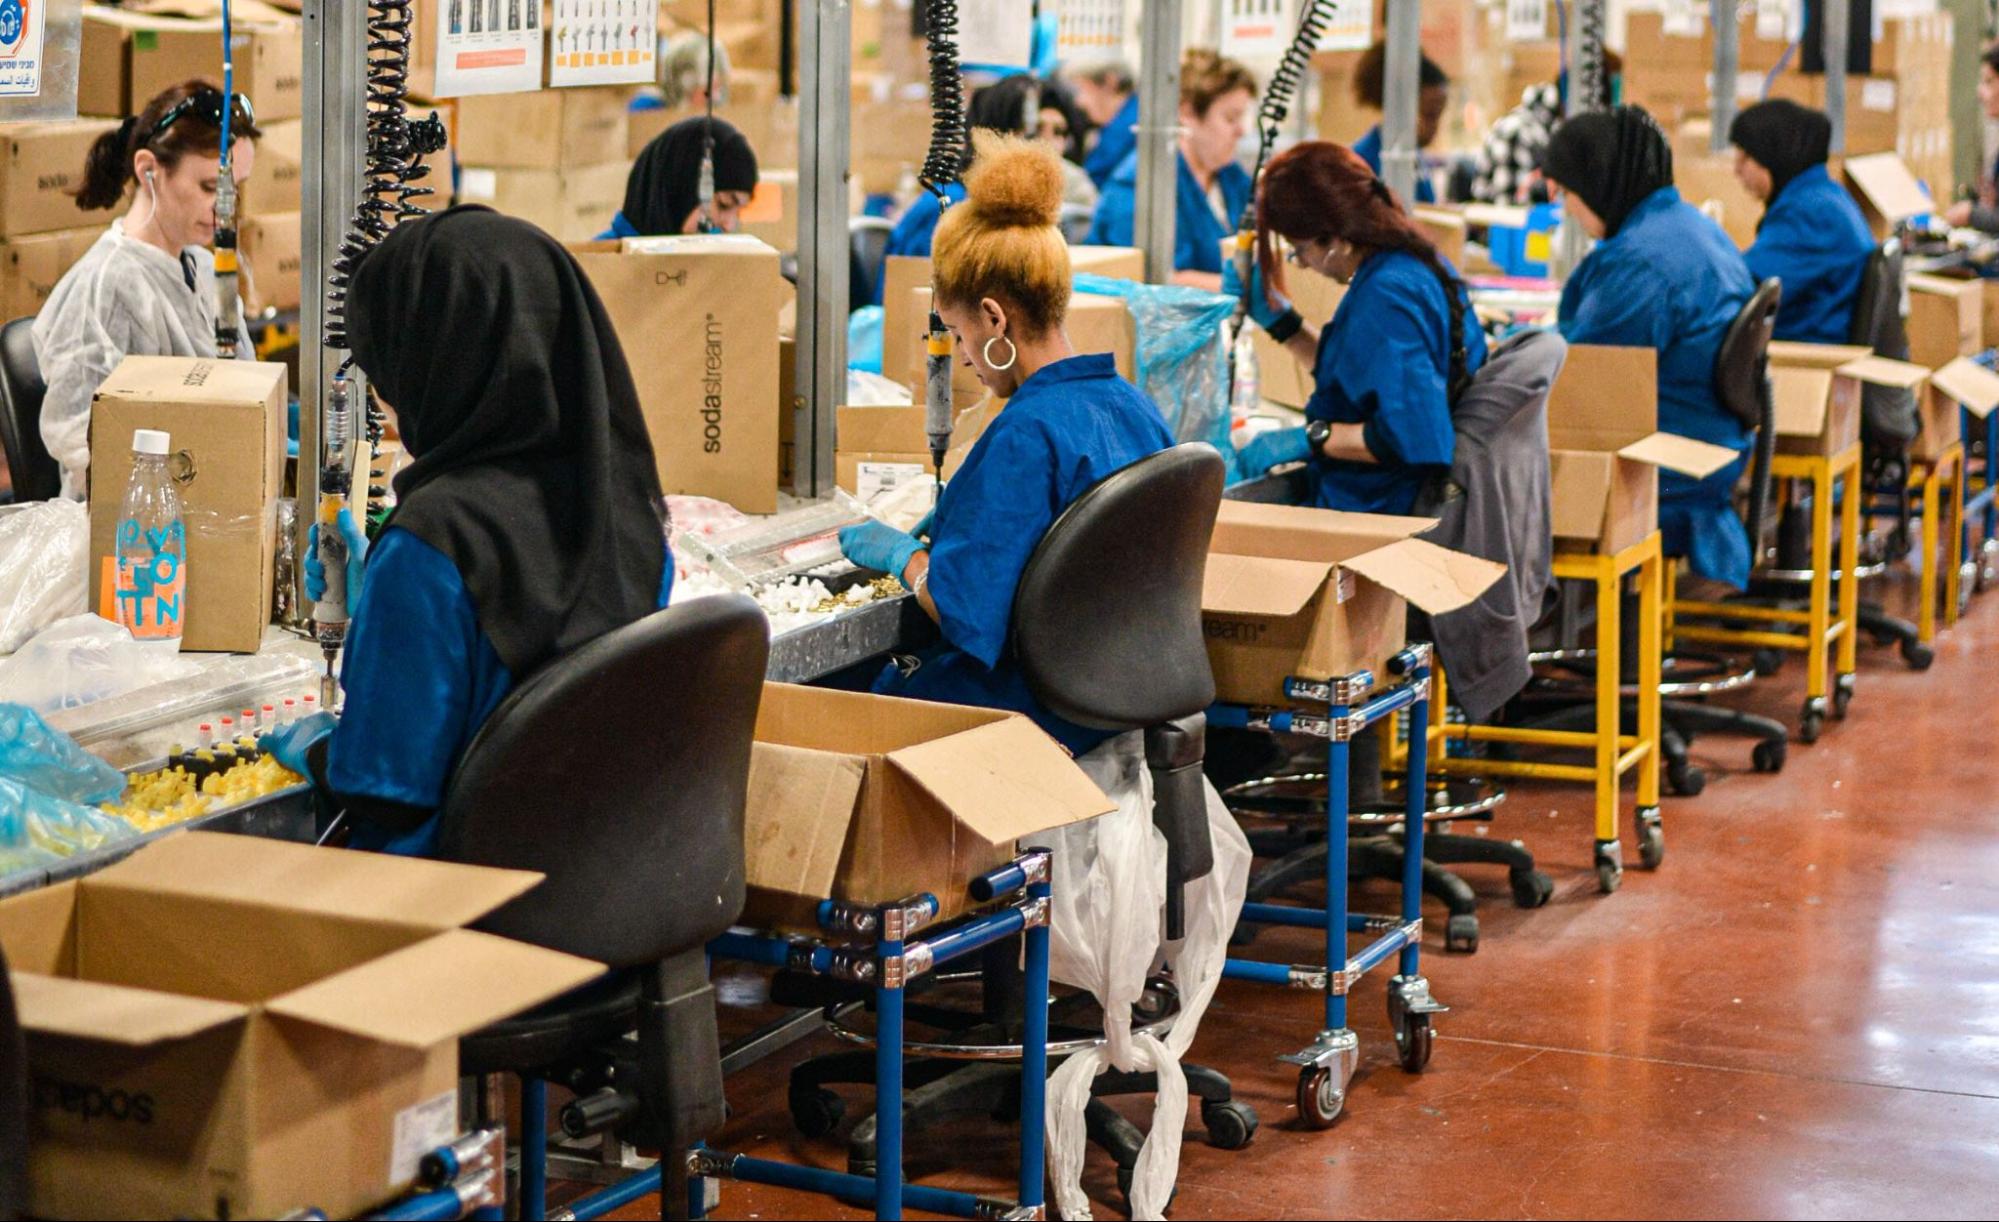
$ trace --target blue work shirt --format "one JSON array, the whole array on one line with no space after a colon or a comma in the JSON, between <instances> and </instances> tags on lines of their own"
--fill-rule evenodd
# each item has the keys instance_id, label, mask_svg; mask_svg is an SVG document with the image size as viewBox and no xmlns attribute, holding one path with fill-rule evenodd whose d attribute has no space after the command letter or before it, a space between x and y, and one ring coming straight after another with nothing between
<instances>
[{"instance_id":1,"label":"blue work shirt","mask_svg":"<svg viewBox=\"0 0 1999 1222\"><path fill-rule=\"evenodd\" d=\"M1382 157L1384 140L1380 125L1376 124L1351 149L1370 166L1378 177L1382 175ZM1422 204L1434 204L1436 199L1434 187L1428 175L1423 172L1422 157L1419 151L1419 161L1415 187L1416 202Z\"/></svg>"},{"instance_id":2,"label":"blue work shirt","mask_svg":"<svg viewBox=\"0 0 1999 1222\"><path fill-rule=\"evenodd\" d=\"M1203 188L1183 154L1176 154L1177 170L1175 248L1175 270L1220 274L1222 270L1221 242L1236 232L1237 223L1250 200L1252 184L1248 172L1230 162L1217 175L1228 220L1216 215ZM1086 243L1092 245L1133 246L1135 238L1135 205L1139 157L1134 150L1104 187Z\"/></svg>"},{"instance_id":3,"label":"blue work shirt","mask_svg":"<svg viewBox=\"0 0 1999 1222\"><path fill-rule=\"evenodd\" d=\"M644 236L632 224L621 210L614 215L609 229L597 235L595 240L600 241L617 240Z\"/></svg>"},{"instance_id":4,"label":"blue work shirt","mask_svg":"<svg viewBox=\"0 0 1999 1222\"><path fill-rule=\"evenodd\" d=\"M1102 478L1175 443L1156 405L1118 375L1110 354L1071 357L1045 367L1026 380L984 433L941 495L933 523L927 588L937 607L943 643L922 656L913 673L889 664L872 687L877 693L1024 713L1079 757L1113 735L1065 721L1036 700L1008 647L1015 591L1034 551L1059 514Z\"/></svg>"},{"instance_id":5,"label":"blue work shirt","mask_svg":"<svg viewBox=\"0 0 1999 1222\"><path fill-rule=\"evenodd\" d=\"M942 215L942 206L934 193L925 189L910 203L891 232L885 249L888 256L930 257L936 227ZM966 189L962 184L952 183L945 186L945 193L954 205L966 199Z\"/></svg>"},{"instance_id":6,"label":"blue work shirt","mask_svg":"<svg viewBox=\"0 0 1999 1222\"><path fill-rule=\"evenodd\" d=\"M475 606L456 565L447 556L411 532L391 527L373 544L346 643L341 676L347 704L328 747L326 783L335 792L436 811L441 806L457 766L476 733L511 690L515 680L478 622ZM415 856L435 853L439 823L435 815L406 833L356 820L349 840L352 847ZM668 553L657 605L667 605L675 571Z\"/></svg>"},{"instance_id":7,"label":"blue work shirt","mask_svg":"<svg viewBox=\"0 0 1999 1222\"><path fill-rule=\"evenodd\" d=\"M1136 149L1135 127L1139 113L1139 99L1134 93L1111 121L1100 130L1096 143L1084 160L1083 167L1100 192L1124 162Z\"/></svg>"},{"instance_id":8,"label":"blue work shirt","mask_svg":"<svg viewBox=\"0 0 1999 1222\"><path fill-rule=\"evenodd\" d=\"M1422 259L1404 251L1386 251L1371 256L1359 267L1331 322L1321 332L1314 372L1315 390L1304 408L1308 419L1363 425L1365 440L1378 465L1313 457L1314 503L1319 508L1400 515L1408 513L1426 478L1452 464L1455 438L1449 396L1450 366L1449 305L1442 282ZM1467 298L1462 319L1467 375L1477 372L1487 356L1484 336Z\"/></svg>"},{"instance_id":9,"label":"blue work shirt","mask_svg":"<svg viewBox=\"0 0 1999 1222\"><path fill-rule=\"evenodd\" d=\"M1770 202L1753 244L1744 255L1749 271L1757 283L1774 276L1782 281L1782 296L1774 330L1776 339L1821 344L1847 344L1850 340L1853 310L1867 260L1875 247L1874 238L1851 194L1832 180L1824 164L1797 174Z\"/></svg>"},{"instance_id":10,"label":"blue work shirt","mask_svg":"<svg viewBox=\"0 0 1999 1222\"><path fill-rule=\"evenodd\" d=\"M1716 357L1727 330L1752 295L1755 284L1743 259L1721 229L1680 197L1676 189L1665 186L1634 208L1616 235L1598 244L1576 269L1563 289L1558 315L1559 331L1572 343L1649 347L1658 353L1658 429L1747 453L1751 430L1719 402L1714 387ZM1732 504L1732 493L1745 461L1740 459L1702 481L1661 470L1659 520L1666 555L1687 558L1695 573L1740 587L1746 585L1751 565L1747 533Z\"/></svg>"}]
</instances>

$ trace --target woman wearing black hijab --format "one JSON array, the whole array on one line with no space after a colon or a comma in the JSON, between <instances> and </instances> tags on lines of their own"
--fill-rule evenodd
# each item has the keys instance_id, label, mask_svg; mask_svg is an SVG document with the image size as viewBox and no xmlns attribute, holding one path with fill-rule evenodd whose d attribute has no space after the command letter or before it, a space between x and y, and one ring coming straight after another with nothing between
<instances>
[{"instance_id":1,"label":"woman wearing black hijab","mask_svg":"<svg viewBox=\"0 0 1999 1222\"><path fill-rule=\"evenodd\" d=\"M1681 199L1673 184L1671 151L1664 134L1646 112L1632 106L1573 117L1555 131L1543 168L1572 216L1597 243L1565 284L1558 315L1561 333L1572 343L1652 347L1658 354L1658 428L1746 453L1751 439L1747 427L1719 403L1713 387L1717 351L1731 323L1753 293L1754 283L1744 260L1717 225ZM1687 558L1695 573L1741 587L1750 570L1749 539L1730 502L1742 458L1701 481L1668 472L1660 473L1660 524L1666 554Z\"/></svg>"},{"instance_id":2,"label":"woman wearing black hijab","mask_svg":"<svg viewBox=\"0 0 1999 1222\"><path fill-rule=\"evenodd\" d=\"M1776 276L1784 285L1775 331L1777 339L1824 344L1844 344L1850 339L1853 309L1868 256L1874 248L1873 236L1853 198L1826 171L1832 125L1824 114L1785 99L1756 103L1736 116L1729 130L1736 151L1735 174L1747 191L1767 204L1755 241L1744 257L1757 281Z\"/></svg>"},{"instance_id":3,"label":"woman wearing black hijab","mask_svg":"<svg viewBox=\"0 0 1999 1222\"><path fill-rule=\"evenodd\" d=\"M350 817L352 846L422 856L434 848L438 810L464 749L516 682L554 659L667 604L673 578L654 454L623 353L602 304L569 253L533 225L476 207L461 207L398 226L355 271L348 307L353 358L393 415L412 463L395 478L399 504L370 549L346 644L342 677L347 703L336 729L327 713L280 734L272 753L295 770L308 763Z\"/></svg>"},{"instance_id":4,"label":"woman wearing black hijab","mask_svg":"<svg viewBox=\"0 0 1999 1222\"><path fill-rule=\"evenodd\" d=\"M637 159L629 176L624 205L600 239L667 235L708 231L735 232L759 182L758 158L745 137L725 120L693 117L674 124L652 140ZM711 123L713 132L714 192L710 217L704 218L700 204L700 171Z\"/></svg>"}]
</instances>

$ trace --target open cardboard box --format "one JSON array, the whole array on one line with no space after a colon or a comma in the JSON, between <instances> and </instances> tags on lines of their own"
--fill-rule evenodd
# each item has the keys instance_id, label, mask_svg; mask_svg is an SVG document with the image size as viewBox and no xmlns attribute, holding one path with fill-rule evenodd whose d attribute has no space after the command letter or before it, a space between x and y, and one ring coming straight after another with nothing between
<instances>
[{"instance_id":1,"label":"open cardboard box","mask_svg":"<svg viewBox=\"0 0 1999 1222\"><path fill-rule=\"evenodd\" d=\"M840 406L836 414L836 484L865 503L911 480L934 473L922 405ZM942 474L949 481L1005 402L989 395L973 406L960 411L955 418L951 446L946 454Z\"/></svg>"},{"instance_id":2,"label":"open cardboard box","mask_svg":"<svg viewBox=\"0 0 1999 1222\"><path fill-rule=\"evenodd\" d=\"M1908 276L1909 310L1907 325L1911 363L1935 370L1962 356L1973 356L1983 350L1984 291L1980 281L1917 274Z\"/></svg>"},{"instance_id":3,"label":"open cardboard box","mask_svg":"<svg viewBox=\"0 0 1999 1222\"><path fill-rule=\"evenodd\" d=\"M1984 420L1999 406L1999 375L1966 357L1961 357L1934 373L1930 381L1930 393L1924 401L1923 435L1918 438L1918 446L1924 449L1926 457L1933 459L1940 455L1942 449L1961 435L1961 419L1956 409L1960 405L1977 419ZM1940 435L1948 433L1946 439L1932 443L1930 436L1933 422Z\"/></svg>"},{"instance_id":4,"label":"open cardboard box","mask_svg":"<svg viewBox=\"0 0 1999 1222\"><path fill-rule=\"evenodd\" d=\"M748 924L817 932L816 904L827 897L870 906L929 893L940 902L940 921L967 909L969 882L1013 857L1018 839L1109 813L1114 806L1051 738L1027 718L1014 713L799 686L766 684L759 712L750 773L746 825Z\"/></svg>"},{"instance_id":5,"label":"open cardboard box","mask_svg":"<svg viewBox=\"0 0 1999 1222\"><path fill-rule=\"evenodd\" d=\"M1930 392L1931 370L1920 365L1869 355L1840 366L1837 372L1861 382L1909 390L1914 396L1921 414L1920 432L1910 448L1910 456L1918 461L1933 462L1940 458L1944 450L1960 439L1960 417L1955 401Z\"/></svg>"},{"instance_id":6,"label":"open cardboard box","mask_svg":"<svg viewBox=\"0 0 1999 1222\"><path fill-rule=\"evenodd\" d=\"M1452 551L1413 537L1435 525L1433 519L1336 512L1304 507L1223 501L1211 541L1202 598L1204 633L1219 700L1256 705L1283 705L1286 678L1329 679L1366 669L1386 681L1385 663L1406 644L1407 603L1436 615L1473 602L1506 571L1503 565Z\"/></svg>"},{"instance_id":7,"label":"open cardboard box","mask_svg":"<svg viewBox=\"0 0 1999 1222\"><path fill-rule=\"evenodd\" d=\"M298 845L244 836L191 832L168 837L95 874L0 901L0 940L10 965L32 1080L30 1212L43 1217L277 1218L307 1205L343 1218L385 1203L411 1186L422 1154L457 1135L458 1038L601 976L600 964L463 928L537 885L540 875Z\"/></svg>"},{"instance_id":8,"label":"open cardboard box","mask_svg":"<svg viewBox=\"0 0 1999 1222\"><path fill-rule=\"evenodd\" d=\"M1773 340L1768 349L1778 453L1831 458L1858 442L1862 403L1860 379L1838 372L1845 366L1873 355L1865 346L1815 344Z\"/></svg>"},{"instance_id":9,"label":"open cardboard box","mask_svg":"<svg viewBox=\"0 0 1999 1222\"><path fill-rule=\"evenodd\" d=\"M1261 327L1251 327L1252 345L1256 357L1259 397L1285 406L1302 409L1316 391L1315 370L1285 347L1273 341ZM1286 292L1302 318L1315 327L1324 328L1336 313L1347 287L1317 272L1293 266L1285 269Z\"/></svg>"},{"instance_id":10,"label":"open cardboard box","mask_svg":"<svg viewBox=\"0 0 1999 1222\"><path fill-rule=\"evenodd\" d=\"M1935 205L1898 154L1890 151L1845 159L1842 170L1848 189L1856 198L1876 238L1884 240L1891 235L1899 221L1931 212Z\"/></svg>"},{"instance_id":11,"label":"open cardboard box","mask_svg":"<svg viewBox=\"0 0 1999 1222\"><path fill-rule=\"evenodd\" d=\"M1647 348L1571 345L1567 361L1551 391L1548 413L1554 537L1556 541L1611 555L1639 542L1657 528L1657 470L1662 468L1700 479L1716 473L1738 457L1734 450L1657 430L1656 352Z\"/></svg>"}]
</instances>

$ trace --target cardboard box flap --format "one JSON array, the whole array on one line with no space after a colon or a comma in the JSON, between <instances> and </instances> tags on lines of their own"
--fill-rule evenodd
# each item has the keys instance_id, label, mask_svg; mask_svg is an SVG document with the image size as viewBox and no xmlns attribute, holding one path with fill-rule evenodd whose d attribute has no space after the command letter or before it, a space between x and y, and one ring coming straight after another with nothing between
<instances>
[{"instance_id":1,"label":"cardboard box flap","mask_svg":"<svg viewBox=\"0 0 1999 1222\"><path fill-rule=\"evenodd\" d=\"M38 1033L99 1040L135 1048L191 1036L243 1019L251 1009L239 1004L78 979L16 971L9 973L22 1028Z\"/></svg>"},{"instance_id":2,"label":"cardboard box flap","mask_svg":"<svg viewBox=\"0 0 1999 1222\"><path fill-rule=\"evenodd\" d=\"M1842 365L1836 370L1839 374L1872 384L1913 390L1932 376L1932 371L1924 366L1877 356L1868 356Z\"/></svg>"},{"instance_id":3,"label":"cardboard box flap","mask_svg":"<svg viewBox=\"0 0 1999 1222\"><path fill-rule=\"evenodd\" d=\"M1844 163L1844 174L1877 212L1890 222L1931 212L1933 204L1899 155L1891 151L1848 159Z\"/></svg>"},{"instance_id":4,"label":"cardboard box flap","mask_svg":"<svg viewBox=\"0 0 1999 1222\"><path fill-rule=\"evenodd\" d=\"M1936 388L1960 403L1977 418L1984 419L1999 407L1999 375L1967 357L1960 357L1935 372L1931 380Z\"/></svg>"},{"instance_id":5,"label":"cardboard box flap","mask_svg":"<svg viewBox=\"0 0 1999 1222\"><path fill-rule=\"evenodd\" d=\"M1770 375L1774 404L1775 429L1778 435L1815 438L1823 431L1829 406L1834 372L1824 368L1796 366L1771 368Z\"/></svg>"},{"instance_id":6,"label":"cardboard box flap","mask_svg":"<svg viewBox=\"0 0 1999 1222\"><path fill-rule=\"evenodd\" d=\"M1506 572L1506 565L1447 549L1424 540L1411 538L1357 556L1345 562L1343 566L1389 589L1429 614L1442 614L1462 607L1477 599Z\"/></svg>"},{"instance_id":7,"label":"cardboard box flap","mask_svg":"<svg viewBox=\"0 0 1999 1222\"><path fill-rule=\"evenodd\" d=\"M1308 507L1223 500L1210 545L1210 552L1340 564L1350 557L1423 532L1435 525L1435 519L1332 511Z\"/></svg>"},{"instance_id":8,"label":"cardboard box flap","mask_svg":"<svg viewBox=\"0 0 1999 1222\"><path fill-rule=\"evenodd\" d=\"M863 757L769 742L756 742L751 757L745 834L746 874L749 884L797 895L831 895L867 768Z\"/></svg>"},{"instance_id":9,"label":"cardboard box flap","mask_svg":"<svg viewBox=\"0 0 1999 1222\"><path fill-rule=\"evenodd\" d=\"M604 964L476 931L453 929L322 979L266 1003L266 1012L413 1049L424 1049L467 1034L521 1012L604 975Z\"/></svg>"},{"instance_id":10,"label":"cardboard box flap","mask_svg":"<svg viewBox=\"0 0 1999 1222\"><path fill-rule=\"evenodd\" d=\"M542 876L534 872L493 869L382 854L335 851L258 837L191 831L165 837L90 877L82 886L131 888L238 904L261 905L430 930L451 929L466 925L538 885Z\"/></svg>"},{"instance_id":11,"label":"cardboard box flap","mask_svg":"<svg viewBox=\"0 0 1999 1222\"><path fill-rule=\"evenodd\" d=\"M1618 449L1617 455L1698 479L1714 474L1739 457L1737 452L1729 448L1666 432L1656 432L1639 441Z\"/></svg>"},{"instance_id":12,"label":"cardboard box flap","mask_svg":"<svg viewBox=\"0 0 1999 1222\"><path fill-rule=\"evenodd\" d=\"M1116 808L1052 739L1026 717L1010 716L1001 721L890 753L888 761L988 842L994 844L1108 814Z\"/></svg>"},{"instance_id":13,"label":"cardboard box flap","mask_svg":"<svg viewBox=\"0 0 1999 1222\"><path fill-rule=\"evenodd\" d=\"M1548 409L1549 445L1557 449L1613 451L1642 439L1657 429L1657 353L1650 348L1578 344L1570 346L1568 358L1550 390Z\"/></svg>"},{"instance_id":14,"label":"cardboard box flap","mask_svg":"<svg viewBox=\"0 0 1999 1222\"><path fill-rule=\"evenodd\" d=\"M1836 370L1847 364L1874 355L1868 348L1858 345L1817 344L1794 341L1772 341L1768 346L1767 353L1772 367L1798 367Z\"/></svg>"},{"instance_id":15,"label":"cardboard box flap","mask_svg":"<svg viewBox=\"0 0 1999 1222\"><path fill-rule=\"evenodd\" d=\"M1244 615L1283 618L1298 614L1322 590L1333 567L1330 562L1279 559L1266 557L1211 553L1205 563L1202 611L1222 615Z\"/></svg>"},{"instance_id":16,"label":"cardboard box flap","mask_svg":"<svg viewBox=\"0 0 1999 1222\"><path fill-rule=\"evenodd\" d=\"M274 386L286 386L288 375L285 365L277 363L200 359L192 363L185 357L132 355L123 358L97 389L96 396L144 400L157 397L179 403L209 403L237 404L262 401Z\"/></svg>"},{"instance_id":17,"label":"cardboard box flap","mask_svg":"<svg viewBox=\"0 0 1999 1222\"><path fill-rule=\"evenodd\" d=\"M1598 451L1554 450L1551 455L1551 526L1554 537L1568 539L1596 539L1604 529L1606 504L1615 479L1616 456Z\"/></svg>"}]
</instances>

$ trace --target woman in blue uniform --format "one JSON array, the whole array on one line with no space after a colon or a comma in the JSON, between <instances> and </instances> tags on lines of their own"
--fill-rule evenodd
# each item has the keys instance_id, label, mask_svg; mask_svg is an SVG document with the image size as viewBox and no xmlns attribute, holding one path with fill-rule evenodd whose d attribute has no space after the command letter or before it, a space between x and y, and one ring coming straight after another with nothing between
<instances>
[{"instance_id":1,"label":"woman in blue uniform","mask_svg":"<svg viewBox=\"0 0 1999 1222\"><path fill-rule=\"evenodd\" d=\"M1776 339L1821 344L1843 344L1849 342L1853 310L1868 257L1876 247L1872 234L1852 196L1826 172L1832 126L1824 114L1788 100L1767 100L1743 110L1730 125L1730 140L1736 147L1735 174L1747 191L1766 204L1766 211L1745 260L1755 281L1778 277L1784 289L1774 331Z\"/></svg>"},{"instance_id":2,"label":"woman in blue uniform","mask_svg":"<svg viewBox=\"0 0 1999 1222\"><path fill-rule=\"evenodd\" d=\"M1572 343L1650 347L1658 353L1658 429L1747 453L1751 430L1718 401L1713 385L1717 352L1730 325L1753 294L1755 283L1742 257L1717 225L1681 199L1674 186L1670 146L1658 125L1641 108L1627 107L1581 115L1564 123L1550 142L1545 175L1565 197L1565 208L1598 243L1564 286L1558 313L1560 331ZM1746 530L1732 505L1732 492L1746 459L1740 459L1701 481L1663 470L1660 474L1660 526L1667 555L1687 558L1694 573L1738 587L1747 584L1751 557Z\"/></svg>"},{"instance_id":3,"label":"woman in blue uniform","mask_svg":"<svg viewBox=\"0 0 1999 1222\"><path fill-rule=\"evenodd\" d=\"M1450 77L1433 61L1420 53L1416 144L1420 154L1436 140L1449 101ZM1354 85L1356 101L1365 109L1380 112L1385 109L1385 43L1377 42L1363 54L1355 69ZM1382 174L1383 133L1378 123L1351 146L1375 174ZM1435 190L1425 167L1419 165L1415 190L1417 203L1426 204L1436 203Z\"/></svg>"},{"instance_id":4,"label":"woman in blue uniform","mask_svg":"<svg viewBox=\"0 0 1999 1222\"><path fill-rule=\"evenodd\" d=\"M1177 168L1174 282L1219 292L1223 267L1221 243L1236 231L1253 190L1249 174L1236 161L1236 151L1248 131L1257 81L1247 68L1210 50L1192 49L1183 56L1179 116L1182 132ZM1132 246L1134 239L1139 154L1135 149L1106 183L1087 241L1095 245Z\"/></svg>"},{"instance_id":5,"label":"woman in blue uniform","mask_svg":"<svg viewBox=\"0 0 1999 1222\"><path fill-rule=\"evenodd\" d=\"M980 133L966 202L948 211L939 223L933 265L934 297L961 355L988 389L1009 401L973 448L939 500L926 542L876 521L842 531L841 546L853 563L896 575L940 627L943 643L917 658L888 666L873 686L880 693L1023 712L1079 756L1111 736L1060 719L1035 700L1006 648L1015 589L1036 546L1066 507L1102 478L1174 442L1156 406L1117 373L1109 355L1075 356L1063 330L1072 279L1067 249L1058 227L1062 173L1050 151L1019 139Z\"/></svg>"},{"instance_id":6,"label":"woman in blue uniform","mask_svg":"<svg viewBox=\"0 0 1999 1222\"><path fill-rule=\"evenodd\" d=\"M1071 84L1077 104L1097 130L1095 140L1082 163L1094 186L1101 190L1111 176L1136 147L1135 126L1138 118L1139 106L1130 66L1120 61L1104 61L1065 71L1063 75Z\"/></svg>"},{"instance_id":7,"label":"woman in blue uniform","mask_svg":"<svg viewBox=\"0 0 1999 1222\"><path fill-rule=\"evenodd\" d=\"M653 451L623 353L604 309L570 254L532 225L480 208L462 207L398 226L355 272L348 306L353 357L392 412L413 463L395 478L399 505L366 557L350 517L339 522L355 551L347 576L353 617L342 669L347 704L336 728L324 712L282 732L272 747L279 761L320 780L349 819L351 846L421 856L435 848L438 810L470 740L518 680L556 658L666 605L674 572L665 547L663 502Z\"/></svg>"},{"instance_id":8,"label":"woman in blue uniform","mask_svg":"<svg viewBox=\"0 0 1999 1222\"><path fill-rule=\"evenodd\" d=\"M1257 275L1250 294L1251 316L1275 339L1315 368L1315 384L1304 427L1261 434L1242 449L1238 464L1251 477L1283 463L1311 462L1315 505L1333 510L1407 514L1427 478L1449 469L1455 448L1450 404L1487 355L1485 341L1456 272L1402 210L1390 191L1357 154L1336 144L1309 141L1273 158L1266 168L1259 202ZM1306 323L1281 295L1282 273L1274 241L1278 236L1290 243L1296 263L1350 285L1324 332Z\"/></svg>"},{"instance_id":9,"label":"woman in blue uniform","mask_svg":"<svg viewBox=\"0 0 1999 1222\"><path fill-rule=\"evenodd\" d=\"M705 219L721 232L736 232L759 184L759 167L754 150L739 130L723 120L696 116L674 124L648 142L630 171L623 209L614 215L610 228L598 236L600 240L702 232ZM712 122L714 191L709 217L704 218L700 203L700 169L709 137Z\"/></svg>"}]
</instances>

